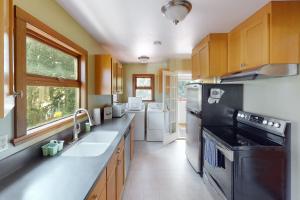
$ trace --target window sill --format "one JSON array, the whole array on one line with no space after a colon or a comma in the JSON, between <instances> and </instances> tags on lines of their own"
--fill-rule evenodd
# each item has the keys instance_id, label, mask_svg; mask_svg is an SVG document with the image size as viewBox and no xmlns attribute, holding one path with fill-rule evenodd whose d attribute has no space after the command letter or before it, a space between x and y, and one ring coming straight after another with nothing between
<instances>
[{"instance_id":1,"label":"window sill","mask_svg":"<svg viewBox=\"0 0 300 200\"><path fill-rule=\"evenodd\" d=\"M47 134L51 132L53 132L53 135L61 131L61 129L65 129L69 128L73 126L73 116L72 116L65 118L58 121L54 122L48 124L31 130L26 133L28 134L21 137L13 139L12 143L16 146L17 145L22 144L31 140L35 138L37 138ZM80 121L82 121L87 119L87 118L86 114L82 113L78 115L79 122Z\"/></svg>"}]
</instances>

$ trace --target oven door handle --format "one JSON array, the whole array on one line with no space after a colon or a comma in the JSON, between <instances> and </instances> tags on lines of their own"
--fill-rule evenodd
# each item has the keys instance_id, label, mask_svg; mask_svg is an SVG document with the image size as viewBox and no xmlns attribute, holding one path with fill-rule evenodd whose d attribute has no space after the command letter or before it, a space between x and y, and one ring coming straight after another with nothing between
<instances>
[{"instance_id":1,"label":"oven door handle","mask_svg":"<svg viewBox=\"0 0 300 200\"><path fill-rule=\"evenodd\" d=\"M216 146L219 151L229 160L232 162L234 161L234 152L226 148L222 147L217 144Z\"/></svg>"}]
</instances>

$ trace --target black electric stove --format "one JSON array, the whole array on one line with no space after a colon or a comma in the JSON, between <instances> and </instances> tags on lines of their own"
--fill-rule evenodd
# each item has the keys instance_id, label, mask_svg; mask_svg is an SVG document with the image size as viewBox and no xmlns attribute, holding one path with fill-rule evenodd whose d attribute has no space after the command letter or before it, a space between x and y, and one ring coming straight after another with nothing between
<instances>
[{"instance_id":1,"label":"black electric stove","mask_svg":"<svg viewBox=\"0 0 300 200\"><path fill-rule=\"evenodd\" d=\"M290 136L290 123L287 121L270 117L239 111L235 118L235 122L233 126L206 126L203 128L204 164L204 179L207 185L212 186L216 199L237 199L250 200L254 199L258 200L289 199L290 191L290 166L289 162L290 150L289 140ZM211 150L213 145L216 150Z\"/></svg>"},{"instance_id":2,"label":"black electric stove","mask_svg":"<svg viewBox=\"0 0 300 200\"><path fill-rule=\"evenodd\" d=\"M282 138L278 137L277 138L275 137L266 139L264 136L268 135L270 133L262 130L245 125L241 124L237 124L237 126L232 126L208 127L210 126L204 127L204 131L205 130L215 137L226 146L231 149L245 149L245 147L252 148L262 146L280 146L283 142Z\"/></svg>"}]
</instances>

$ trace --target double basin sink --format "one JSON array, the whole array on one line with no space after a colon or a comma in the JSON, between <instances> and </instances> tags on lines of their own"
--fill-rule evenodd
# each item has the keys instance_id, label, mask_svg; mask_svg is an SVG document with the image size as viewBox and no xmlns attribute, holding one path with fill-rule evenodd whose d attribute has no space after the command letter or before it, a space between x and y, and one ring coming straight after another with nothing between
<instances>
[{"instance_id":1,"label":"double basin sink","mask_svg":"<svg viewBox=\"0 0 300 200\"><path fill-rule=\"evenodd\" d=\"M92 132L92 133L76 143L67 150L63 152L61 156L68 157L95 157L99 156L104 153L119 133L116 131L94 131L96 132Z\"/></svg>"}]
</instances>

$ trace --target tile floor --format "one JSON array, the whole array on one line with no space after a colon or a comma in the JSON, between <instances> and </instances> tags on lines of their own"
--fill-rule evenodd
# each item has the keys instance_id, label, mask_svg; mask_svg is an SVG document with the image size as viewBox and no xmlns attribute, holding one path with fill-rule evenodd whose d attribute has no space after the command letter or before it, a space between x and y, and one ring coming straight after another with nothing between
<instances>
[{"instance_id":1,"label":"tile floor","mask_svg":"<svg viewBox=\"0 0 300 200\"><path fill-rule=\"evenodd\" d=\"M194 171L186 159L185 154L185 140L179 140L177 141L165 146L157 142L136 142L135 157L131 164L130 170L126 182L125 189L123 195L123 200L213 200L202 180L198 174L194 172Z\"/></svg>"}]
</instances>

